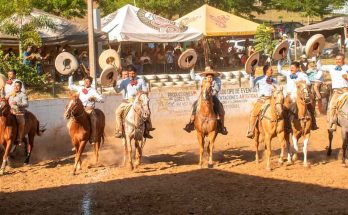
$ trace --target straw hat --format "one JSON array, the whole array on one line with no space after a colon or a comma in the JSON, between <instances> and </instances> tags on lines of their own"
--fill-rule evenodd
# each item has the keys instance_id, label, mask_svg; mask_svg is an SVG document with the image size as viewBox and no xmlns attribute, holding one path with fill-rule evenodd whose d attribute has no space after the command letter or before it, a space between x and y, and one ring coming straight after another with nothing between
<instances>
[{"instance_id":1,"label":"straw hat","mask_svg":"<svg viewBox=\"0 0 348 215\"><path fill-rule=\"evenodd\" d=\"M254 71L253 67L258 65L259 61L260 54L258 53L260 52L255 52L257 53L253 53L247 60L245 65L245 69L246 73L250 74Z\"/></svg>"},{"instance_id":2,"label":"straw hat","mask_svg":"<svg viewBox=\"0 0 348 215\"><path fill-rule=\"evenodd\" d=\"M116 50L110 49L103 51L99 57L99 66L103 69L109 64L113 65L114 67L119 68L121 67L121 62L120 57Z\"/></svg>"},{"instance_id":3,"label":"straw hat","mask_svg":"<svg viewBox=\"0 0 348 215\"><path fill-rule=\"evenodd\" d=\"M188 49L182 53L179 57L178 62L178 66L182 69L189 69L193 67L196 64L197 60L197 54L195 50L193 49Z\"/></svg>"},{"instance_id":4,"label":"straw hat","mask_svg":"<svg viewBox=\"0 0 348 215\"><path fill-rule=\"evenodd\" d=\"M314 35L308 40L306 44L305 51L308 57L311 57L316 55L319 54L320 51L323 50L325 43L325 37L321 34L318 34Z\"/></svg>"},{"instance_id":5,"label":"straw hat","mask_svg":"<svg viewBox=\"0 0 348 215\"><path fill-rule=\"evenodd\" d=\"M281 60L285 58L287 53L289 49L289 43L286 41L282 41L284 42L279 43L276 47L272 55L272 58L275 60Z\"/></svg>"},{"instance_id":6,"label":"straw hat","mask_svg":"<svg viewBox=\"0 0 348 215\"><path fill-rule=\"evenodd\" d=\"M7 80L6 76L5 76L2 74L0 74L0 89L3 89L5 85Z\"/></svg>"},{"instance_id":7,"label":"straw hat","mask_svg":"<svg viewBox=\"0 0 348 215\"><path fill-rule=\"evenodd\" d=\"M205 71L201 73L200 72L200 76L206 77L208 75L214 75L212 76L216 77L220 76L220 73L216 72L212 69L210 68L212 67L208 66L206 68L205 66Z\"/></svg>"},{"instance_id":8,"label":"straw hat","mask_svg":"<svg viewBox=\"0 0 348 215\"><path fill-rule=\"evenodd\" d=\"M100 78L100 82L102 86L109 86L113 84L113 82L117 80L117 71L115 67L111 65L106 65L101 74Z\"/></svg>"},{"instance_id":9,"label":"straw hat","mask_svg":"<svg viewBox=\"0 0 348 215\"><path fill-rule=\"evenodd\" d=\"M79 66L79 64L75 56L68 52L62 52L56 57L55 62L55 67L58 72L64 75L68 75L77 70Z\"/></svg>"},{"instance_id":10,"label":"straw hat","mask_svg":"<svg viewBox=\"0 0 348 215\"><path fill-rule=\"evenodd\" d=\"M302 55L301 56L302 59L307 59L307 55L304 54Z\"/></svg>"}]
</instances>

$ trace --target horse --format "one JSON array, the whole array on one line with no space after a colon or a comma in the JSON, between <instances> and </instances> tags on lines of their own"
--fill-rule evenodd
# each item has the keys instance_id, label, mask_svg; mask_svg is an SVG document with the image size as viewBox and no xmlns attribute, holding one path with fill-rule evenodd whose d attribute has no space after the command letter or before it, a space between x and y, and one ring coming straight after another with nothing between
<instances>
[{"instance_id":1,"label":"horse","mask_svg":"<svg viewBox=\"0 0 348 215\"><path fill-rule=\"evenodd\" d=\"M145 144L146 139L144 138L145 126L146 121L150 118L149 99L147 93L141 93L139 92L135 98L134 102L130 104L130 109L125 115L123 136L124 154L123 166L125 166L128 159L128 165L131 170L138 167L141 163L142 154L142 150ZM132 140L134 140L136 153L135 156L136 160L133 166Z\"/></svg>"},{"instance_id":2,"label":"horse","mask_svg":"<svg viewBox=\"0 0 348 215\"><path fill-rule=\"evenodd\" d=\"M67 126L71 140L76 152L75 155L75 159L73 171L73 175L77 174L76 173L76 169L82 170L81 169L82 162L81 159L82 154L87 143L90 139L91 131L91 126L89 117L87 112L86 112L78 94L71 93L64 113L65 118L69 120ZM104 143L105 114L99 109L94 109L95 113L97 116L97 124L96 141L94 144L95 164L99 163L98 162L100 145Z\"/></svg>"},{"instance_id":3,"label":"horse","mask_svg":"<svg viewBox=\"0 0 348 215\"><path fill-rule=\"evenodd\" d=\"M209 142L207 147L207 151L209 155L208 167L213 167L213 153L214 143L217 136L217 117L213 109L213 105L212 84L204 79L201 87L201 91L199 99L197 103L197 110L194 122L194 126L197 133L197 138L200 148L200 156L198 165L202 168L203 163L204 145L205 139L207 136Z\"/></svg>"},{"instance_id":4,"label":"horse","mask_svg":"<svg viewBox=\"0 0 348 215\"><path fill-rule=\"evenodd\" d=\"M342 150L342 165L345 167L347 167L346 161L346 157L348 145L348 106L347 99L345 99L338 109L337 116L337 125L341 127ZM327 151L327 155L328 157L331 156L332 150L332 145L333 133L332 131L328 131L329 137L329 143ZM343 96L348 96L346 92Z\"/></svg>"},{"instance_id":5,"label":"horse","mask_svg":"<svg viewBox=\"0 0 348 215\"><path fill-rule=\"evenodd\" d=\"M317 113L320 114L322 109L322 102L324 98L326 102L326 106L324 108L326 112L328 107L329 102L332 92L332 88L331 83L327 82L329 83L312 82L311 87L311 91L313 95L315 103L315 108Z\"/></svg>"},{"instance_id":6,"label":"horse","mask_svg":"<svg viewBox=\"0 0 348 215\"><path fill-rule=\"evenodd\" d=\"M0 105L0 144L4 145L5 151L3 158L3 162L0 171L0 175L4 174L6 165L9 161L8 162L8 157L12 146L14 146L17 135L18 128L16 118L11 112L11 108L9 104L7 99L2 98ZM34 139L36 135L40 136L46 129L40 128L39 122L33 113L26 111L25 114L25 125L23 141L25 145L25 156L24 165L28 165L30 160L34 145ZM27 140L26 135L28 138Z\"/></svg>"},{"instance_id":7,"label":"horse","mask_svg":"<svg viewBox=\"0 0 348 215\"><path fill-rule=\"evenodd\" d=\"M297 160L299 148L298 147L298 140L302 137L304 137L303 146L303 153L304 157L303 162L304 167L309 167L307 160L307 154L310 135L311 129L311 125L312 121L309 110L308 111L308 106L312 101L309 88L305 81L300 81L296 83L297 90L296 95L296 101L291 104L285 102L284 105L288 110L288 118L291 130L286 129L285 136L287 144L288 152L288 162L291 163ZM290 147L290 134L292 138L293 148L295 149L295 153L292 156L292 151Z\"/></svg>"},{"instance_id":8,"label":"horse","mask_svg":"<svg viewBox=\"0 0 348 215\"><path fill-rule=\"evenodd\" d=\"M259 154L258 147L260 142L265 142L265 146L267 159L266 166L266 170L271 171L271 166L270 162L271 154L271 142L273 138L277 136L278 139L281 145L281 152L279 160L279 163L283 163L284 159L285 147L286 146L285 141L284 125L283 110L283 105L284 99L283 88L274 86L272 91L272 95L269 102L262 111L261 115L259 116L259 120L255 129L255 138L254 136L255 144L255 150L256 148L255 159L256 163L259 163Z\"/></svg>"}]
</instances>

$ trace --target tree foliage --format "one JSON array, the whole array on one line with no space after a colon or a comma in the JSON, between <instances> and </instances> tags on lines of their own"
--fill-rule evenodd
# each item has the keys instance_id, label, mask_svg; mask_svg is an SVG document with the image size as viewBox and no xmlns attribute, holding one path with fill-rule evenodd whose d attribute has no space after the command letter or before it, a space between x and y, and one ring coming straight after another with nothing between
<instances>
[{"instance_id":1,"label":"tree foliage","mask_svg":"<svg viewBox=\"0 0 348 215\"><path fill-rule=\"evenodd\" d=\"M258 52L263 52L265 55L270 56L271 56L278 41L273 39L273 29L270 27L264 24L262 24L258 26L255 37L255 50Z\"/></svg>"},{"instance_id":2,"label":"tree foliage","mask_svg":"<svg viewBox=\"0 0 348 215\"><path fill-rule=\"evenodd\" d=\"M44 11L55 15L64 17L68 19L70 19L76 17L82 18L86 15L87 9L87 5L85 0L33 0L33 7Z\"/></svg>"}]
</instances>

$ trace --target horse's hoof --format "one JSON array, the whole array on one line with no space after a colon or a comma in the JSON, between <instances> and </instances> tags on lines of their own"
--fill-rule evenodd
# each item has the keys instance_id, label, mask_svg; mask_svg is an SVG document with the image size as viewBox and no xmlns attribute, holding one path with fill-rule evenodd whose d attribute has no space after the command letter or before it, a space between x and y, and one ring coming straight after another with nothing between
<instances>
[{"instance_id":1,"label":"horse's hoof","mask_svg":"<svg viewBox=\"0 0 348 215\"><path fill-rule=\"evenodd\" d=\"M0 176L3 176L4 174L4 170L0 170Z\"/></svg>"},{"instance_id":2,"label":"horse's hoof","mask_svg":"<svg viewBox=\"0 0 348 215\"><path fill-rule=\"evenodd\" d=\"M341 166L346 168L347 166L346 162L343 162L342 160Z\"/></svg>"},{"instance_id":3,"label":"horse's hoof","mask_svg":"<svg viewBox=\"0 0 348 215\"><path fill-rule=\"evenodd\" d=\"M295 153L292 157L292 158L293 161L297 161L298 159L298 155L296 154Z\"/></svg>"},{"instance_id":4,"label":"horse's hoof","mask_svg":"<svg viewBox=\"0 0 348 215\"><path fill-rule=\"evenodd\" d=\"M266 167L266 171L269 172L273 171L272 170L272 168L270 167Z\"/></svg>"},{"instance_id":5,"label":"horse's hoof","mask_svg":"<svg viewBox=\"0 0 348 215\"><path fill-rule=\"evenodd\" d=\"M309 163L305 163L302 165L306 168L310 168L310 164Z\"/></svg>"},{"instance_id":6,"label":"horse's hoof","mask_svg":"<svg viewBox=\"0 0 348 215\"><path fill-rule=\"evenodd\" d=\"M208 168L213 168L214 166L213 162L212 164L211 162L209 165L208 163Z\"/></svg>"},{"instance_id":7,"label":"horse's hoof","mask_svg":"<svg viewBox=\"0 0 348 215\"><path fill-rule=\"evenodd\" d=\"M278 161L279 164L283 165L284 163L284 162L283 158L279 158Z\"/></svg>"},{"instance_id":8,"label":"horse's hoof","mask_svg":"<svg viewBox=\"0 0 348 215\"><path fill-rule=\"evenodd\" d=\"M286 163L288 166L293 165L293 161L287 161Z\"/></svg>"},{"instance_id":9,"label":"horse's hoof","mask_svg":"<svg viewBox=\"0 0 348 215\"><path fill-rule=\"evenodd\" d=\"M75 176L76 176L76 172L74 172L70 175Z\"/></svg>"}]
</instances>

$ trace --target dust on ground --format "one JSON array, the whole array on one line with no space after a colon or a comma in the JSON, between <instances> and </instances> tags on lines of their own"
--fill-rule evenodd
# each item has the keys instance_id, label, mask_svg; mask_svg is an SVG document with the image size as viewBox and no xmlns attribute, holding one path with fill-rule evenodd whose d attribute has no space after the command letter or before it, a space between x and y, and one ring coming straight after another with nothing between
<instances>
[{"instance_id":1,"label":"dust on ground","mask_svg":"<svg viewBox=\"0 0 348 215\"><path fill-rule=\"evenodd\" d=\"M310 168L303 167L301 160L290 166L277 164L277 159L280 152L278 141L274 138L272 142L273 156L272 162L273 172L266 172L264 161L258 164L254 162L254 148L253 141L245 138L248 118L231 118L226 121L229 132L227 136L218 136L215 144L214 155L215 164L213 169L208 169L206 162L203 169L198 168L198 146L195 132L188 134L181 129L187 121L181 118L169 122L155 121L154 124L157 129L152 133L156 138L147 141L144 151L143 164L137 169L133 171L121 166L123 157L123 148L120 140L109 137L102 148L100 158L101 167L92 167L94 159L92 146L88 146L84 155L82 169L76 176L72 176L73 155L69 143L53 146L46 144L37 144L33 154L32 166L22 166L23 157L22 150L17 150L11 168L7 169L8 173L0 178L0 214L347 214L348 206L346 202L348 198L348 169L341 166L340 161L336 159L341 145L340 133L336 131L333 147L333 158L326 159L327 133L326 117L318 117L320 130L313 132L310 140L309 153Z\"/></svg>"}]
</instances>

